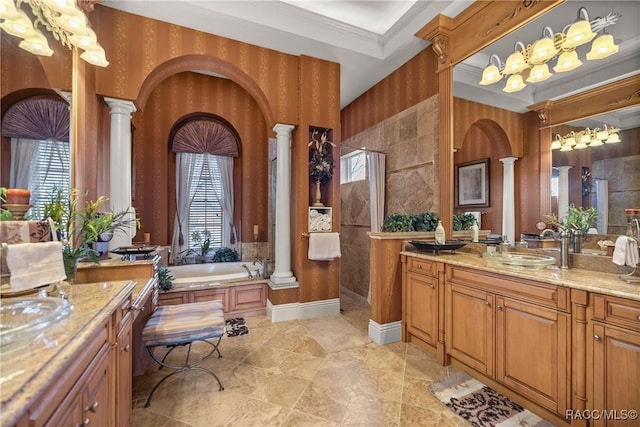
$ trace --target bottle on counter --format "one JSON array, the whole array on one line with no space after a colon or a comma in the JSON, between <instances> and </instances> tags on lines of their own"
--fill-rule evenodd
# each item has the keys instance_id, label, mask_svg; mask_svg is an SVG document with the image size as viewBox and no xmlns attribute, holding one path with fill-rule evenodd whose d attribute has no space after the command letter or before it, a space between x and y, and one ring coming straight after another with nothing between
<instances>
[{"instance_id":1,"label":"bottle on counter","mask_svg":"<svg viewBox=\"0 0 640 427\"><path fill-rule=\"evenodd\" d=\"M478 222L474 220L474 222L471 227L472 242L478 242L479 240L479 228L477 223Z\"/></svg>"},{"instance_id":2,"label":"bottle on counter","mask_svg":"<svg viewBox=\"0 0 640 427\"><path fill-rule=\"evenodd\" d=\"M443 226L440 220L439 219L435 232L435 240L437 244L444 244L446 240L445 231Z\"/></svg>"},{"instance_id":3,"label":"bottle on counter","mask_svg":"<svg viewBox=\"0 0 640 427\"><path fill-rule=\"evenodd\" d=\"M507 235L503 235L503 240L501 244L498 246L500 247L499 251L502 253L506 253L510 252L511 248L511 246L507 238Z\"/></svg>"}]
</instances>

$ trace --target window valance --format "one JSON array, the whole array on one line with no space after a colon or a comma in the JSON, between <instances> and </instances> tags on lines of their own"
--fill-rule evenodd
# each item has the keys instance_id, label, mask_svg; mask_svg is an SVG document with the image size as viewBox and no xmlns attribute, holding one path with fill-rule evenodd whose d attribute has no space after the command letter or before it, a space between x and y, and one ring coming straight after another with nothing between
<instances>
[{"instance_id":1,"label":"window valance","mask_svg":"<svg viewBox=\"0 0 640 427\"><path fill-rule=\"evenodd\" d=\"M222 156L237 157L239 153L238 148L238 140L235 134L224 124L216 120L199 118L187 121L174 132L171 144L173 152L206 153Z\"/></svg>"},{"instance_id":2,"label":"window valance","mask_svg":"<svg viewBox=\"0 0 640 427\"><path fill-rule=\"evenodd\" d=\"M8 109L2 120L2 135L9 138L18 138L38 140L46 140L51 139L59 141L69 141L70 116L69 106L67 102L61 99L37 97L21 100Z\"/></svg>"}]
</instances>

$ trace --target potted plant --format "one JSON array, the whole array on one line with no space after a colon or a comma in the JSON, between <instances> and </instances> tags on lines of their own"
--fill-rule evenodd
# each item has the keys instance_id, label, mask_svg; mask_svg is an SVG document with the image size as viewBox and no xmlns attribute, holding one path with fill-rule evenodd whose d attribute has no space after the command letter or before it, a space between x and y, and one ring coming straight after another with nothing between
<instances>
[{"instance_id":1,"label":"potted plant","mask_svg":"<svg viewBox=\"0 0 640 427\"><path fill-rule=\"evenodd\" d=\"M475 215L471 214L453 214L453 231L461 231L470 229L476 221Z\"/></svg>"},{"instance_id":2,"label":"potted plant","mask_svg":"<svg viewBox=\"0 0 640 427\"><path fill-rule=\"evenodd\" d=\"M211 245L211 233L207 230L202 231L196 230L191 233L191 240L195 243L197 248L189 248L180 252L179 256L183 262L187 262L189 258L193 258L194 263L206 263L207 257L214 248Z\"/></svg>"},{"instance_id":3,"label":"potted plant","mask_svg":"<svg viewBox=\"0 0 640 427\"><path fill-rule=\"evenodd\" d=\"M171 290L173 287L173 280L175 279L171 274L169 269L165 266L159 266L157 272L158 272L158 276L159 290L165 292Z\"/></svg>"},{"instance_id":4,"label":"potted plant","mask_svg":"<svg viewBox=\"0 0 640 427\"><path fill-rule=\"evenodd\" d=\"M0 209L0 221L4 221L11 220L12 218L12 213L8 210L3 207L5 206L1 206ZM4 187L0 187L0 205L4 205L6 201L6 197L7 189Z\"/></svg>"},{"instance_id":5,"label":"potted plant","mask_svg":"<svg viewBox=\"0 0 640 427\"><path fill-rule=\"evenodd\" d=\"M71 189L67 195L60 189L55 189L48 202L44 204L44 212L42 220L50 218L54 221L59 238L63 243L63 260L68 281L74 281L78 262L82 259L87 259L95 263L99 261L97 252L92 248L92 244L98 241L100 235L109 234L124 230L137 223L137 219L130 219L128 210L116 213L106 212L99 212L108 198L102 196L95 200L86 201L84 210L80 209L78 205L79 197L77 189Z\"/></svg>"},{"instance_id":6,"label":"potted plant","mask_svg":"<svg viewBox=\"0 0 640 427\"><path fill-rule=\"evenodd\" d=\"M217 250L213 257L212 262L235 262L240 261L240 257L239 253L235 250L231 248L224 247Z\"/></svg>"},{"instance_id":7,"label":"potted plant","mask_svg":"<svg viewBox=\"0 0 640 427\"><path fill-rule=\"evenodd\" d=\"M577 207L572 203L569 207L567 216L565 220L565 225L568 226L574 230L579 230L583 234L587 234L588 230L595 225L598 214L597 210L593 207L589 208Z\"/></svg>"},{"instance_id":8,"label":"potted plant","mask_svg":"<svg viewBox=\"0 0 640 427\"><path fill-rule=\"evenodd\" d=\"M433 231L436 229L438 222L438 217L436 213L430 212L426 212L418 214L412 216L412 226L414 231Z\"/></svg>"},{"instance_id":9,"label":"potted plant","mask_svg":"<svg viewBox=\"0 0 640 427\"><path fill-rule=\"evenodd\" d=\"M382 230L384 232L409 232L413 231L412 216L408 214L392 213L387 216L384 220Z\"/></svg>"}]
</instances>

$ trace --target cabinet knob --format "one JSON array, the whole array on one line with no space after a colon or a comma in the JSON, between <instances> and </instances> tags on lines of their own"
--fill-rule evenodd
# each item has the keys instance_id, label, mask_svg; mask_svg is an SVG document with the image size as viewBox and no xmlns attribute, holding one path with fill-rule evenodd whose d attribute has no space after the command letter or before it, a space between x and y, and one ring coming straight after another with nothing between
<instances>
[{"instance_id":1,"label":"cabinet knob","mask_svg":"<svg viewBox=\"0 0 640 427\"><path fill-rule=\"evenodd\" d=\"M640 315L638 315L637 317L637 321L638 319L640 322Z\"/></svg>"},{"instance_id":2,"label":"cabinet knob","mask_svg":"<svg viewBox=\"0 0 640 427\"><path fill-rule=\"evenodd\" d=\"M128 343L122 350L125 352L129 352L130 350L130 346Z\"/></svg>"},{"instance_id":3,"label":"cabinet knob","mask_svg":"<svg viewBox=\"0 0 640 427\"><path fill-rule=\"evenodd\" d=\"M88 411L90 411L94 413L97 412L99 406L99 402L98 401L94 401L91 405L85 408L85 412ZM88 419L84 421L87 422Z\"/></svg>"},{"instance_id":4,"label":"cabinet knob","mask_svg":"<svg viewBox=\"0 0 640 427\"><path fill-rule=\"evenodd\" d=\"M598 335L594 335L594 340L599 342L601 341L601 337Z\"/></svg>"},{"instance_id":5,"label":"cabinet knob","mask_svg":"<svg viewBox=\"0 0 640 427\"><path fill-rule=\"evenodd\" d=\"M81 426L88 426L90 424L90 420L91 419L87 418L82 422Z\"/></svg>"},{"instance_id":6,"label":"cabinet knob","mask_svg":"<svg viewBox=\"0 0 640 427\"><path fill-rule=\"evenodd\" d=\"M133 311L140 311L140 312L144 311L145 307L144 306L140 307L133 306L131 309Z\"/></svg>"},{"instance_id":7,"label":"cabinet knob","mask_svg":"<svg viewBox=\"0 0 640 427\"><path fill-rule=\"evenodd\" d=\"M501 305L497 305L496 308L497 310L502 311L503 307Z\"/></svg>"},{"instance_id":8,"label":"cabinet knob","mask_svg":"<svg viewBox=\"0 0 640 427\"><path fill-rule=\"evenodd\" d=\"M435 289L435 285L431 284L430 283L430 287L433 289Z\"/></svg>"},{"instance_id":9,"label":"cabinet knob","mask_svg":"<svg viewBox=\"0 0 640 427\"><path fill-rule=\"evenodd\" d=\"M491 306L491 303L489 301L485 301L485 305L487 306Z\"/></svg>"}]
</instances>

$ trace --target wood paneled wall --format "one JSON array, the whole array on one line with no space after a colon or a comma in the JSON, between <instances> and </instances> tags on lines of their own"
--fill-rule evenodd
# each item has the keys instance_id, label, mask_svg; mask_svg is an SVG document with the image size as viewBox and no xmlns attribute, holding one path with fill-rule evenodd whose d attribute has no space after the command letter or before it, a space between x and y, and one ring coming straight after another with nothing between
<instances>
[{"instance_id":1,"label":"wood paneled wall","mask_svg":"<svg viewBox=\"0 0 640 427\"><path fill-rule=\"evenodd\" d=\"M193 70L198 67L230 77L253 96L263 112L270 127L277 123L298 123L298 57L280 52L171 24L97 5L92 15L95 31L107 54L111 66L97 71L97 92L114 97L137 101L139 109L144 109L146 98L155 85L164 78L177 72ZM188 61L177 61L183 57Z\"/></svg>"},{"instance_id":2,"label":"wood paneled wall","mask_svg":"<svg viewBox=\"0 0 640 427\"><path fill-rule=\"evenodd\" d=\"M169 148L169 133L178 120L187 115L198 112L215 114L227 120L237 131L241 139L240 156L234 160L235 217L233 221L242 241L252 241L252 224L258 224L263 231L267 229L266 221L268 209L268 130L263 116L253 98L242 88L230 80L189 72L170 76L152 92L145 110L136 114L136 126L133 145L135 169L134 205L142 221L141 233L146 232L151 233L154 244L170 244L174 227L175 207L175 155Z\"/></svg>"},{"instance_id":3,"label":"wood paneled wall","mask_svg":"<svg viewBox=\"0 0 640 427\"><path fill-rule=\"evenodd\" d=\"M437 61L432 49L426 48L344 108L341 113L342 131L342 138L346 139L397 113L402 111L413 105L438 93L438 82L436 74Z\"/></svg>"},{"instance_id":4,"label":"wood paneled wall","mask_svg":"<svg viewBox=\"0 0 640 427\"><path fill-rule=\"evenodd\" d=\"M309 151L309 126L333 129L333 142L334 174L329 184L322 184L324 205L333 207L332 214L333 231L340 232L340 172L339 159L341 142L340 111L340 71L339 64L329 62L306 56L300 56L300 67L301 91L299 104L301 121L295 132L292 150L292 186L293 192L292 209L296 214L292 221L292 267L298 281L305 284L300 290L300 303L326 299L339 298L339 287L340 259L329 261L308 261L308 249L309 239L301 234L308 231L308 208L311 203L308 166Z\"/></svg>"}]
</instances>

